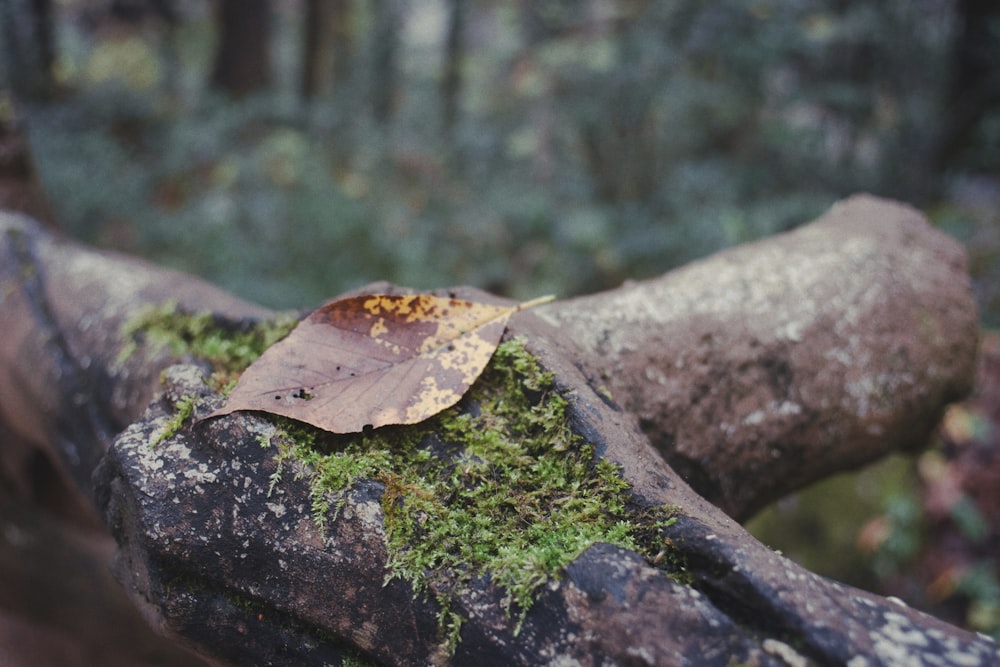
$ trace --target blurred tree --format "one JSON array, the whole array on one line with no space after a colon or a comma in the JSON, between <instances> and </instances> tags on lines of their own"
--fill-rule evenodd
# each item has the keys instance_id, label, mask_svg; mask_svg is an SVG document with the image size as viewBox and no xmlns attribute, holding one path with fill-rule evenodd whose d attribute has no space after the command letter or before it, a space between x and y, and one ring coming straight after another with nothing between
<instances>
[{"instance_id":1,"label":"blurred tree","mask_svg":"<svg viewBox=\"0 0 1000 667\"><path fill-rule=\"evenodd\" d=\"M539 45L549 40L564 37L571 27L585 24L592 8L586 3L579 3L574 0L523 0L519 3L520 27L528 47ZM649 0L640 0L641 5ZM611 3L615 5L632 3Z\"/></svg>"},{"instance_id":2,"label":"blurred tree","mask_svg":"<svg viewBox=\"0 0 1000 667\"><path fill-rule=\"evenodd\" d=\"M449 18L445 44L444 72L442 79L443 123L446 134L450 134L457 120L462 84L462 69L464 52L463 45L463 37L467 16L468 5L467 0L449 0Z\"/></svg>"},{"instance_id":3,"label":"blurred tree","mask_svg":"<svg viewBox=\"0 0 1000 667\"><path fill-rule=\"evenodd\" d=\"M372 55L373 68L372 75L372 115L379 124L385 124L390 120L395 109L397 79L396 62L402 23L402 13L401 0L373 0Z\"/></svg>"},{"instance_id":4,"label":"blurred tree","mask_svg":"<svg viewBox=\"0 0 1000 667\"><path fill-rule=\"evenodd\" d=\"M991 112L1000 111L1000 4L995 0L959 0L955 4L957 26L952 38L952 61L947 103L948 108L931 152L931 161L937 173L949 167L964 150L968 148L979 124Z\"/></svg>"},{"instance_id":5,"label":"blurred tree","mask_svg":"<svg viewBox=\"0 0 1000 667\"><path fill-rule=\"evenodd\" d=\"M137 23L149 17L154 17L162 20L169 26L177 22L179 17L173 0L112 0L109 11L111 15L121 20L133 23Z\"/></svg>"},{"instance_id":6,"label":"blurred tree","mask_svg":"<svg viewBox=\"0 0 1000 667\"><path fill-rule=\"evenodd\" d=\"M38 178L25 136L25 128L22 117L13 101L0 96L0 209L11 211L22 211L45 223L55 225L55 219L50 205Z\"/></svg>"},{"instance_id":7,"label":"blurred tree","mask_svg":"<svg viewBox=\"0 0 1000 667\"><path fill-rule=\"evenodd\" d=\"M242 95L266 88L271 79L270 44L271 22L269 0L221 0L218 7L219 43L211 82L217 87L235 95Z\"/></svg>"},{"instance_id":8,"label":"blurred tree","mask_svg":"<svg viewBox=\"0 0 1000 667\"><path fill-rule=\"evenodd\" d=\"M49 150L36 152L43 180L63 188L55 200L82 229L95 220L132 219L120 213L167 181L178 202L144 233L157 253L168 238L186 267L209 262L216 277L232 269L201 243L181 243L174 217L202 220L206 210L226 222L252 210L258 235L277 234L273 220L295 220L313 240L320 229L336 245L350 234L352 247L370 249L362 262L338 265L336 279L346 287L361 276L424 285L459 280L528 295L542 288L568 295L655 273L728 244L775 232L817 213L837 197L860 189L909 200L936 197L948 183L938 174L925 189L903 182L923 164L940 119L959 0L811 0L807 2L656 0L436 0L326 0L280 1L79 0L54 4L67 51L61 75L83 92L77 108L98 109L88 130L80 113L72 127L56 114L30 138ZM120 69L133 52L102 48L125 31L98 29L80 19L90 6L100 26L113 2L118 14L136 13L143 4L170 3L180 15L177 45L160 57L177 54L181 93L173 106L150 104L146 91L97 89L92 61ZM217 45L221 77L226 51L257 75L267 73L270 47L308 105L312 123L293 132L264 120L258 132L242 132L259 108L201 103ZM134 186L105 194L92 174L98 166L110 174L129 173ZM328 294L331 269L315 251L320 271L303 271L318 297ZM291 247L260 248L276 267L303 266ZM129 34L141 47L158 38L165 22L156 20ZM127 110L143 136L117 131ZM961 173L972 161L967 150L948 173ZM439 130L453 124L451 146L441 146ZM0 0L0 10L29 5L33 0ZM251 24L243 43L224 34ZM330 197L353 208L339 208L331 225ZM210 143L205 141L205 121L217 124ZM978 138L996 126L987 117ZM989 155L979 139L976 156ZM117 105L109 90L130 103ZM268 38L268 8L275 20Z\"/></svg>"},{"instance_id":9,"label":"blurred tree","mask_svg":"<svg viewBox=\"0 0 1000 667\"><path fill-rule=\"evenodd\" d=\"M113 20L129 26L131 32L139 34L145 33L147 41L151 36L154 41L159 43L159 66L164 84L163 90L177 94L181 86L180 82L183 78L182 65L184 47L180 42L178 37L184 18L176 0L112 0L107 12Z\"/></svg>"},{"instance_id":10,"label":"blurred tree","mask_svg":"<svg viewBox=\"0 0 1000 667\"><path fill-rule=\"evenodd\" d=\"M585 163L594 180L597 196L603 202L615 204L649 200L656 188L663 167L660 163L664 156L656 136L655 106L659 75L644 60L648 41L641 21L622 21L615 24L613 42L616 48L618 65L605 83L609 93L593 112L580 120L578 131Z\"/></svg>"},{"instance_id":11,"label":"blurred tree","mask_svg":"<svg viewBox=\"0 0 1000 667\"><path fill-rule=\"evenodd\" d=\"M348 75L352 66L351 55L354 34L351 26L352 6L351 0L306 0L303 20L304 24L303 65L301 84L301 96L307 101L335 90Z\"/></svg>"},{"instance_id":12,"label":"blurred tree","mask_svg":"<svg viewBox=\"0 0 1000 667\"><path fill-rule=\"evenodd\" d=\"M52 4L51 0L4 0L0 5L0 34L2 41L3 74L7 85L19 96L38 99L48 95L54 90L53 68L55 53Z\"/></svg>"}]
</instances>

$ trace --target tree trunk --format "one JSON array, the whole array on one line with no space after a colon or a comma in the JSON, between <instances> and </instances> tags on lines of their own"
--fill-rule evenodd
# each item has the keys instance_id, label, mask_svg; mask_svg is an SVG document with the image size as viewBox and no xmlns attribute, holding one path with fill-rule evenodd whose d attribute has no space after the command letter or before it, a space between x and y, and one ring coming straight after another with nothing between
<instances>
[{"instance_id":1,"label":"tree trunk","mask_svg":"<svg viewBox=\"0 0 1000 667\"><path fill-rule=\"evenodd\" d=\"M988 0L962 0L957 3L958 27L952 44L952 75L948 102L967 116L960 118L973 126L1000 103L1000 84L996 67L997 60L1000 56L1000 48L996 41L996 33L1000 28L1000 7ZM971 133L971 128L962 135L966 137Z\"/></svg>"},{"instance_id":2,"label":"tree trunk","mask_svg":"<svg viewBox=\"0 0 1000 667\"><path fill-rule=\"evenodd\" d=\"M45 223L52 224L54 219L50 206L40 182L30 154L22 116L16 105L11 104L3 118L0 118L0 210L17 211L25 213Z\"/></svg>"},{"instance_id":3,"label":"tree trunk","mask_svg":"<svg viewBox=\"0 0 1000 667\"><path fill-rule=\"evenodd\" d=\"M52 70L55 60L54 21L52 13L52 5L51 0L32 0L34 20L33 41L37 48L39 73L42 75L48 86L52 86Z\"/></svg>"},{"instance_id":4,"label":"tree trunk","mask_svg":"<svg viewBox=\"0 0 1000 667\"><path fill-rule=\"evenodd\" d=\"M213 85L234 95L243 95L264 89L269 85L271 77L270 48L270 8L268 0L221 0L219 6L218 23L220 35L212 78Z\"/></svg>"},{"instance_id":5,"label":"tree trunk","mask_svg":"<svg viewBox=\"0 0 1000 667\"><path fill-rule=\"evenodd\" d=\"M321 48L323 44L322 33L322 9L325 4L320 0L306 0L303 20L304 28L302 64L302 76L300 88L302 98L307 101L315 97L322 85L320 75L322 67Z\"/></svg>"},{"instance_id":6,"label":"tree trunk","mask_svg":"<svg viewBox=\"0 0 1000 667\"><path fill-rule=\"evenodd\" d=\"M0 4L0 36L2 36L4 68L7 81L14 93L26 99L41 99L54 92L53 67L55 55L54 25L51 0L8 0Z\"/></svg>"},{"instance_id":7,"label":"tree trunk","mask_svg":"<svg viewBox=\"0 0 1000 667\"><path fill-rule=\"evenodd\" d=\"M375 0L374 5L372 52L373 69L371 98L373 116L378 123L383 124L387 123L395 112L397 89L397 60L400 41L401 19L401 8L398 0Z\"/></svg>"},{"instance_id":8,"label":"tree trunk","mask_svg":"<svg viewBox=\"0 0 1000 667\"><path fill-rule=\"evenodd\" d=\"M969 147L969 142L979 124L986 115L1000 106L1000 73L996 65L1000 52L995 33L1000 29L1000 6L991 0L962 0L956 3L956 28L953 40L950 88L948 92L947 107L930 152L931 166L935 173L943 173L958 156Z\"/></svg>"},{"instance_id":9,"label":"tree trunk","mask_svg":"<svg viewBox=\"0 0 1000 667\"><path fill-rule=\"evenodd\" d=\"M650 281L566 302L543 312L588 353L615 399L633 414L662 455L702 495L741 521L786 493L839 470L854 469L894 451L912 451L923 446L944 405L967 393L973 373L977 315L970 299L953 291L969 289L963 249L930 227L914 209L860 195L836 205L822 218L793 232L723 252Z\"/></svg>"},{"instance_id":10,"label":"tree trunk","mask_svg":"<svg viewBox=\"0 0 1000 667\"><path fill-rule=\"evenodd\" d=\"M349 0L308 0L305 7L303 51L303 66L301 92L303 99L307 101L328 93L336 88L349 75L353 34L351 26L351 8Z\"/></svg>"},{"instance_id":11,"label":"tree trunk","mask_svg":"<svg viewBox=\"0 0 1000 667\"><path fill-rule=\"evenodd\" d=\"M597 471L597 458L614 464L623 482L608 482L624 500L583 523L599 520L603 512L636 532L635 543L599 539L531 581L528 597L516 597L498 571L476 571L430 559L417 577L389 576L417 541L390 539L401 513L429 493L404 484L384 465L357 476L342 494L317 488L316 464L287 457L291 427L255 412L196 422L176 418L183 405L201 419L222 400L205 380L205 358L180 359L151 334L123 333L122 326L146 305L173 299L184 312L209 309L223 331L246 331L248 322L270 315L189 278L56 240L22 217L1 217L4 340L0 344L0 418L10 432L7 476L19 447L44 451L87 498L95 474L97 506L119 544L118 573L160 630L227 664L328 664L359 657L381 664L698 664L930 664L934 661L991 664L1000 660L998 645L891 601L840 585L803 570L754 540L732 519L695 492L688 482L738 517L807 481L922 442L946 403L969 391L976 348L977 327L962 250L906 206L857 196L801 230L718 255L660 278L514 315L507 329L553 377L554 387L523 390L548 420L557 419L542 400L556 392L565 398L564 429L546 462L576 455ZM482 462L464 452L447 422L435 421L416 444L403 428L381 434L397 453L414 446L423 465L466 476ZM493 391L488 385L460 402L456 424L486 415ZM314 442L314 457L370 446L348 438ZM587 494L556 499L547 515L586 501ZM524 451L515 458L525 475L542 460ZM500 514L469 518L487 533ZM426 513L413 524L417 536L435 523ZM484 480L497 481L505 469L498 464ZM448 290L459 296L491 297L466 290ZM446 498L462 497L462 487L449 487ZM477 546L474 535L454 548Z\"/></svg>"},{"instance_id":12,"label":"tree trunk","mask_svg":"<svg viewBox=\"0 0 1000 667\"><path fill-rule=\"evenodd\" d=\"M443 111L443 122L446 135L451 136L458 117L459 105L462 87L462 71L464 54L463 41L468 7L466 0L451 0L448 26L445 45L444 64L444 72L441 91Z\"/></svg>"}]
</instances>

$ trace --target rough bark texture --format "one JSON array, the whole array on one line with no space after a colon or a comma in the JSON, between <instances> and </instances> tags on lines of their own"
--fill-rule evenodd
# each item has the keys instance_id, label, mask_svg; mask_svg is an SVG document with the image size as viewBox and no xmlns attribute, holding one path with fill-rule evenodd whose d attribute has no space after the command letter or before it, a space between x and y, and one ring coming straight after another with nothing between
<instances>
[{"instance_id":1,"label":"rough bark texture","mask_svg":"<svg viewBox=\"0 0 1000 667\"><path fill-rule=\"evenodd\" d=\"M605 458L618 464L632 488L635 509L677 505L682 515L663 535L670 552L664 563L653 563L625 549L596 543L542 588L519 633L501 605L504 592L486 577L453 601L453 610L466 618L454 656L442 651L438 604L397 578L385 583L384 485L374 481L357 483L339 514L321 529L313 522L307 477L284 474L272 487L275 453L259 445L276 427L262 415L242 413L183 429L151 448L182 396L203 396L199 412L218 402L195 364L169 367L162 395L139 417L170 357L145 351L120 361L120 324L145 303L175 299L189 312L206 308L234 321L268 314L190 279L54 239L20 216L1 216L0 416L12 434L4 448L44 450L85 498L97 460L97 505L119 543L119 574L154 626L226 664L328 664L357 654L380 664L757 664L794 664L801 658L824 664L997 664L998 646L889 600L836 584L804 570L756 542L735 521L693 491L677 472L690 474L701 490L737 516L806 481L914 443L932 426L945 401L958 397L971 380L977 328L960 252L908 208L862 197L837 206L828 217L795 233L717 256L664 278L514 316L508 334L520 335L569 396L572 426ZM697 465L669 467L649 442L677 461L693 460ZM18 457L4 454L4 475L16 475ZM666 417L695 415L683 431Z\"/></svg>"},{"instance_id":2,"label":"rough bark texture","mask_svg":"<svg viewBox=\"0 0 1000 667\"><path fill-rule=\"evenodd\" d=\"M617 402L637 416L644 431L673 468L708 499L738 519L746 519L769 502L816 479L878 459L889 452L920 448L945 405L968 393L974 373L977 327L963 248L958 243L931 227L916 209L868 196L856 196L833 207L827 215L797 231L730 250L654 279L547 307L543 312L587 352Z\"/></svg>"},{"instance_id":3,"label":"rough bark texture","mask_svg":"<svg viewBox=\"0 0 1000 667\"><path fill-rule=\"evenodd\" d=\"M0 212L0 518L0 654L12 665L199 665L205 663L152 635L106 569L115 545L93 503L91 473L114 435L138 416L158 389L158 372L172 361L166 353L116 364L121 342L120 325L145 304L179 299L196 309L208 309L223 315L261 317L268 311L239 301L209 285L130 258L86 250L63 239L24 216Z\"/></svg>"},{"instance_id":4,"label":"rough bark texture","mask_svg":"<svg viewBox=\"0 0 1000 667\"><path fill-rule=\"evenodd\" d=\"M0 213L0 303L3 338L0 342L0 420L15 438L45 452L85 495L90 495L92 471L114 436L139 415L156 392L160 371L171 362L168 352L118 361L125 342L119 330L126 321L147 305L175 301L191 312L206 310L233 320L270 316L267 310L239 300L203 282L123 256L93 252L47 232L26 217ZM30 475L12 475L12 479L30 479ZM12 461L4 456L4 466Z\"/></svg>"}]
</instances>

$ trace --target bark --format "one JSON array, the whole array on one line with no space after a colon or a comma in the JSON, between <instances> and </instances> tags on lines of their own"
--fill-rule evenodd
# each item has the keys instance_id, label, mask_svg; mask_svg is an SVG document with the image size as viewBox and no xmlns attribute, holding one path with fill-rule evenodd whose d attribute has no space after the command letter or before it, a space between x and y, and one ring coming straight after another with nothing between
<instances>
[{"instance_id":1,"label":"bark","mask_svg":"<svg viewBox=\"0 0 1000 667\"><path fill-rule=\"evenodd\" d=\"M944 404L969 389L976 344L976 322L961 250L907 207L863 196L840 204L825 218L797 232L716 256L664 277L514 316L507 334L520 335L569 396L572 428L621 469L632 490L634 511L666 505L680 507L681 516L662 536L670 547L669 563L650 561L619 547L595 543L542 588L519 633L501 603L505 592L485 577L453 601L452 610L465 618L455 654L442 653L437 603L398 579L385 580L387 552L380 481L360 482L322 530L313 522L307 477L285 474L271 487L275 453L259 445L275 426L260 414L242 413L184 428L154 448L151 444L182 396L199 396L198 412L218 401L197 365L173 365L169 354L146 349L121 361L120 324L144 304L173 298L190 312L207 308L229 323L269 315L190 278L55 239L21 216L2 216L0 399L1 421L17 436L4 445L46 451L85 497L96 466L97 505L119 544L119 574L156 627L226 664L324 664L359 655L380 664L533 664L562 661L584 664L782 664L802 658L825 664L995 663L1000 657L997 645L891 601L810 574L757 542L730 517L696 493L678 473L689 473L700 489L736 516L812 479L923 441ZM669 466L650 443L681 465Z\"/></svg>"},{"instance_id":2,"label":"bark","mask_svg":"<svg viewBox=\"0 0 1000 667\"><path fill-rule=\"evenodd\" d=\"M146 305L174 300L193 311L207 310L232 318L268 316L267 310L239 300L207 284L127 257L90 251L45 230L26 217L6 213L0 216L0 284L2 288L0 320L4 334L0 347L0 423L11 433L7 442L21 442L20 452L40 451L69 484L70 492L91 496L91 473L115 434L137 418L157 390L159 372L171 362L166 352L118 363L124 342L119 332L124 323ZM3 465L16 469L29 455L14 455L15 448L3 456ZM33 478L27 471L6 470L13 481Z\"/></svg>"},{"instance_id":3,"label":"bark","mask_svg":"<svg viewBox=\"0 0 1000 667\"><path fill-rule=\"evenodd\" d=\"M738 519L746 519L769 502L818 478L866 464L890 452L920 448L946 405L967 393L974 374L977 322L962 246L932 228L914 208L860 195L838 204L819 220L796 231L725 252L651 280L554 305L543 313L583 347L615 399L634 415L659 451L702 495Z\"/></svg>"}]
</instances>

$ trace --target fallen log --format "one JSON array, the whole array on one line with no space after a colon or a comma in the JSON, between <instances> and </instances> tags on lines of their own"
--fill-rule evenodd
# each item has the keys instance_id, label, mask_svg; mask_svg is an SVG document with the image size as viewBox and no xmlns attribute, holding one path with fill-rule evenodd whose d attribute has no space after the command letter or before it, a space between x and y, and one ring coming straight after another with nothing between
<instances>
[{"instance_id":1,"label":"fallen log","mask_svg":"<svg viewBox=\"0 0 1000 667\"><path fill-rule=\"evenodd\" d=\"M746 520L765 505L821 477L869 463L891 452L922 449L944 406L968 393L974 372L978 319L970 294L964 251L959 244L932 228L914 208L863 195L838 203L825 216L795 231L723 252L657 278L551 306L544 314L578 345L615 398L634 415L659 452L698 492L736 518Z\"/></svg>"},{"instance_id":2,"label":"fallen log","mask_svg":"<svg viewBox=\"0 0 1000 667\"><path fill-rule=\"evenodd\" d=\"M0 406L5 424L28 446L44 448L86 497L96 467L97 505L120 545L119 574L156 627L220 661L235 664L321 664L361 658L380 664L535 664L551 662L655 664L845 664L874 664L963 659L977 665L1000 661L997 645L892 601L845 587L803 570L760 544L687 483L739 518L808 481L922 441L946 404L969 389L977 330L961 251L905 206L858 197L797 232L705 260L663 278L513 316L505 338L523 347L517 373L494 370L509 383L487 383L431 428L332 441L255 412L193 423L221 401L203 357L186 347L157 344L133 325L149 305L173 299L180 314L209 310L219 330L245 333L272 315L179 275L56 240L21 217L2 217L5 297L0 316L9 335L0 349ZM587 493L548 495L552 516L573 505L580 526L605 523L603 538L579 542L555 564L516 559L519 552L553 554L523 536L497 548L511 558L481 569L451 557L467 545L485 542L510 509L493 504L487 517L468 511L450 527L476 528L455 538L425 509L476 496L497 497L496 480L569 460L580 462L562 475ZM471 454L468 424L497 408L497 392L560 429L558 451L526 450L512 463ZM397 466L402 450L455 483L440 501ZM375 452L386 462L324 487L319 471L334 460L365 461ZM550 473L510 490L510 506L549 488ZM532 362L550 381L527 378ZM526 443L523 424L506 433ZM588 496L605 504L596 513Z\"/></svg>"}]
</instances>

